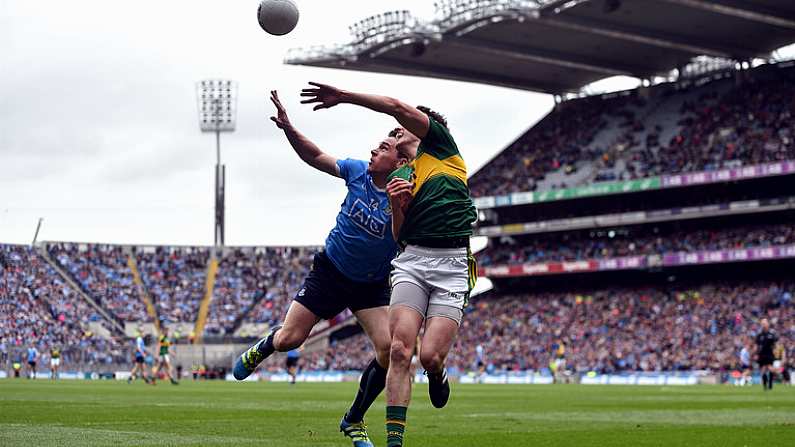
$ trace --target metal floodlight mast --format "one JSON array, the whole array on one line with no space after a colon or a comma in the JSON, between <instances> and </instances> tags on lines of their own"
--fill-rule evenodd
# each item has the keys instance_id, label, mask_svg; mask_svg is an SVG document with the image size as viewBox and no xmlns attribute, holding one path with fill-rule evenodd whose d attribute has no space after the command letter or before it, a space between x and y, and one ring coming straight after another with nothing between
<instances>
[{"instance_id":1,"label":"metal floodlight mast","mask_svg":"<svg viewBox=\"0 0 795 447\"><path fill-rule=\"evenodd\" d=\"M196 86L200 128L202 132L212 132L216 134L216 150L217 160L215 172L215 213L214 240L216 246L224 246L225 218L225 166L220 163L220 132L231 132L235 130L236 120L237 82L230 80L210 79L197 82Z\"/></svg>"}]
</instances>

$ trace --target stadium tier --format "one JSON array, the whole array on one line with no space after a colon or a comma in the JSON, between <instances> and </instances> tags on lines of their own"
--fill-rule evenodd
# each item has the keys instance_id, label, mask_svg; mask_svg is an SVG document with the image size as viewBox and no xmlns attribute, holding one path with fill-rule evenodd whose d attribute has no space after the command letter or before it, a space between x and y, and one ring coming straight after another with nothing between
<instances>
[{"instance_id":1,"label":"stadium tier","mask_svg":"<svg viewBox=\"0 0 795 447\"><path fill-rule=\"evenodd\" d=\"M742 73L734 73L709 82L674 83L601 96L570 100L557 105L553 111L471 177L470 187L474 197L496 196L514 193L572 188L603 181L644 179L657 176L718 170L795 159L795 125L792 120L795 92L795 67L767 65Z\"/></svg>"},{"instance_id":2,"label":"stadium tier","mask_svg":"<svg viewBox=\"0 0 795 447\"><path fill-rule=\"evenodd\" d=\"M252 247L231 249L222 256L215 281L206 324L204 329L206 335L232 335L242 323L265 323L271 325L279 321L311 265L312 256L318 248L296 247Z\"/></svg>"},{"instance_id":3,"label":"stadium tier","mask_svg":"<svg viewBox=\"0 0 795 447\"><path fill-rule=\"evenodd\" d=\"M787 249L795 243L795 227L790 223L793 218L792 214L786 214L787 223L751 223L737 226L710 228L702 221L675 222L671 224L621 228L617 230L586 230L519 237L502 237L503 243L496 243L477 255L481 266L587 260L602 260L635 256L658 256L662 258L679 253L692 253L714 251L742 250L779 247Z\"/></svg>"},{"instance_id":4,"label":"stadium tier","mask_svg":"<svg viewBox=\"0 0 795 447\"><path fill-rule=\"evenodd\" d=\"M10 245L0 245L0 358L5 361L21 361L24 349L35 347L47 360L51 348L60 349L65 362L76 364L95 365L120 363L126 360L119 341L110 334L111 327L98 312L69 285L37 251L26 246Z\"/></svg>"},{"instance_id":5,"label":"stadium tier","mask_svg":"<svg viewBox=\"0 0 795 447\"><path fill-rule=\"evenodd\" d=\"M101 245L53 244L46 247L49 253L77 282L89 295L121 321L139 321L144 322L151 321L151 317L147 313L146 307L129 266L130 255L121 246Z\"/></svg>"}]
</instances>

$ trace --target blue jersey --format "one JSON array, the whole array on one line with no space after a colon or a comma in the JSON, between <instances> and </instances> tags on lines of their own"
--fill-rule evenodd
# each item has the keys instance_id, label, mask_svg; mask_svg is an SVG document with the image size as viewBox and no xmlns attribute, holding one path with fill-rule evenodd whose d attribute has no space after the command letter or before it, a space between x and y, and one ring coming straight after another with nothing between
<instances>
[{"instance_id":1,"label":"blue jersey","mask_svg":"<svg viewBox=\"0 0 795 447\"><path fill-rule=\"evenodd\" d=\"M27 353L28 354L27 358L28 362L35 362L38 356L38 351L34 348L30 347L32 348L28 348Z\"/></svg>"},{"instance_id":2,"label":"blue jersey","mask_svg":"<svg viewBox=\"0 0 795 447\"><path fill-rule=\"evenodd\" d=\"M326 254L341 273L353 281L364 282L374 282L384 280L390 272L391 262L398 250L393 238L391 228L391 210L385 190L376 187L367 171L368 165L365 161L349 159L337 161L340 175L346 182L348 192L336 220L336 224L327 237L325 246Z\"/></svg>"},{"instance_id":3,"label":"blue jersey","mask_svg":"<svg viewBox=\"0 0 795 447\"><path fill-rule=\"evenodd\" d=\"M300 352L298 349L294 349L287 352L287 358L296 358L296 359L300 357Z\"/></svg>"},{"instance_id":4,"label":"blue jersey","mask_svg":"<svg viewBox=\"0 0 795 447\"><path fill-rule=\"evenodd\" d=\"M143 338L139 336L139 337L136 338L136 343L135 341L136 347L136 356L140 356L142 357L145 353L145 346Z\"/></svg>"}]
</instances>

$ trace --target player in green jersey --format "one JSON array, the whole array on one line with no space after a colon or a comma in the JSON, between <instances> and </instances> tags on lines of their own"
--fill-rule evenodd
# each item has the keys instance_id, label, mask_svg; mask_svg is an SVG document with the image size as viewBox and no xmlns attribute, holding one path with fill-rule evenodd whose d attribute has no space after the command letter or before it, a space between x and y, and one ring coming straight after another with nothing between
<instances>
[{"instance_id":1,"label":"player in green jersey","mask_svg":"<svg viewBox=\"0 0 795 447\"><path fill-rule=\"evenodd\" d=\"M344 103L356 105L393 116L405 130L419 140L417 155L411 163L395 171L387 188L393 214L392 223L393 234L402 250L393 263L389 324L391 336L390 359L386 388L387 400L387 447L402 446L408 405L411 393L410 370L412 353L421 327L425 326L419 357L429 379L429 392L432 404L439 409L446 405L450 391L444 363L456 336L475 277L475 265L469 249L469 239L477 214L469 194L466 166L443 116L425 107L413 107L393 98L349 92L325 84L311 83L312 87L303 90L304 103L316 103L314 110L329 108Z\"/></svg>"},{"instance_id":2,"label":"player in green jersey","mask_svg":"<svg viewBox=\"0 0 795 447\"><path fill-rule=\"evenodd\" d=\"M178 383L172 375L172 369L170 359L170 352L171 340L168 334L168 330L166 327L162 327L162 332L159 338L159 353L156 366L152 368L151 384L155 386L159 371L165 367L166 374L172 385L178 385Z\"/></svg>"}]
</instances>

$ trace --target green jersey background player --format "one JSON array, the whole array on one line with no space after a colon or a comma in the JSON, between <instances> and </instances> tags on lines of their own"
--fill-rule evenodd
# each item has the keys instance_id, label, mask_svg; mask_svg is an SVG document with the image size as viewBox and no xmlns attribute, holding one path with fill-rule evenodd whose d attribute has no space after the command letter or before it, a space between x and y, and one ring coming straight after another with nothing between
<instances>
[{"instance_id":1,"label":"green jersey background player","mask_svg":"<svg viewBox=\"0 0 795 447\"><path fill-rule=\"evenodd\" d=\"M325 84L309 83L314 86L303 90L302 95L309 98L303 103L317 103L315 110L329 108L342 103L354 104L393 116L409 132L420 139L417 155L411 163L395 172L387 188L393 213L392 222L393 235L403 250L393 262L392 291L389 314L389 324L391 336L390 361L386 384L387 404L387 442L389 447L401 446L411 392L410 372L411 358L420 329L425 325L419 356L429 378L429 392L432 404L439 409L447 404L449 389L444 363L458 330L470 290L474 286L475 266L469 251L469 238L477 215L469 194L466 166L443 116L425 107L413 107L393 98L349 92Z\"/></svg>"},{"instance_id":2,"label":"green jersey background player","mask_svg":"<svg viewBox=\"0 0 795 447\"><path fill-rule=\"evenodd\" d=\"M170 359L170 352L171 340L168 334L168 329L163 326L162 333L159 338L159 350L157 362L155 366L152 370L151 383L152 385L156 384L158 374L161 369L165 368L166 373L172 385L177 385L178 383L172 375L172 369Z\"/></svg>"}]
</instances>

